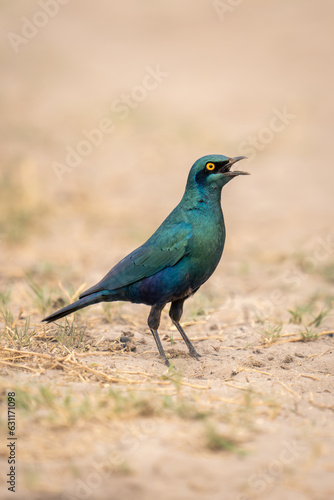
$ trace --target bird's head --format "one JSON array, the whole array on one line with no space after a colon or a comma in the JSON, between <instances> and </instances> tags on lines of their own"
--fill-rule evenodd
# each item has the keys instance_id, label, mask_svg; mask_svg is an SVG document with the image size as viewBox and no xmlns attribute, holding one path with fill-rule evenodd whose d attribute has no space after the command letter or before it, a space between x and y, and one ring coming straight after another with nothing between
<instances>
[{"instance_id":1,"label":"bird's head","mask_svg":"<svg viewBox=\"0 0 334 500\"><path fill-rule=\"evenodd\" d=\"M232 158L222 155L209 155L202 157L195 162L190 171L187 183L194 187L198 187L202 190L220 189L232 179L239 175L250 175L246 172L237 170L231 170L232 165L241 160L247 158L243 156L239 156Z\"/></svg>"}]
</instances>

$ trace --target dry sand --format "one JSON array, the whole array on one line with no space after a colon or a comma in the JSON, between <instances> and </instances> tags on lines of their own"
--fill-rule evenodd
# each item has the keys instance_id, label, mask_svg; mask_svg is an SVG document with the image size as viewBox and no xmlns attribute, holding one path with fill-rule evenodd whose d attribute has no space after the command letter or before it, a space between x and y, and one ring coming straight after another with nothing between
<instances>
[{"instance_id":1,"label":"dry sand","mask_svg":"<svg viewBox=\"0 0 334 500\"><path fill-rule=\"evenodd\" d=\"M1 347L1 401L0 498L14 498L6 483L8 470L6 391L16 391L17 467L16 499L131 499L332 500L334 493L333 371L334 229L332 142L334 69L333 60L333 2L291 1L215 2L171 1L163 5L146 2L69 2L44 13L41 2L27 1L21 6L5 0L0 6L3 41L0 53L2 63L0 141L1 162L0 237L0 292L13 319L0 317ZM181 197L190 165L199 157L212 152L230 155L247 154L250 159L242 166L253 175L232 181L224 190L222 199L227 229L227 240L223 259L211 280L186 304L183 324L202 356L199 362L188 357L185 346L164 311L161 328L161 338L175 368L168 371L161 361L146 324L148 307L129 304L97 305L77 314L72 332L40 324L43 314L55 310L81 287L93 285L114 263L148 238ZM40 299L32 292L27 273L39 287ZM31 319L28 334L20 338L27 317ZM125 350L121 335L131 339Z\"/></svg>"}]
</instances>

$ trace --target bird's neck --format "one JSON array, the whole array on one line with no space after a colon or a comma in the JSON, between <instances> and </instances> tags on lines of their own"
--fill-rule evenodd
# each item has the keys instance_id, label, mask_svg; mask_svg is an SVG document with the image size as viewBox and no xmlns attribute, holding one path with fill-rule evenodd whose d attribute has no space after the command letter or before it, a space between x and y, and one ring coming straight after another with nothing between
<instances>
[{"instance_id":1,"label":"bird's neck","mask_svg":"<svg viewBox=\"0 0 334 500\"><path fill-rule=\"evenodd\" d=\"M214 187L211 189L186 189L186 190L181 201L183 207L189 210L206 210L210 209L211 212L222 213L221 204L221 188Z\"/></svg>"}]
</instances>

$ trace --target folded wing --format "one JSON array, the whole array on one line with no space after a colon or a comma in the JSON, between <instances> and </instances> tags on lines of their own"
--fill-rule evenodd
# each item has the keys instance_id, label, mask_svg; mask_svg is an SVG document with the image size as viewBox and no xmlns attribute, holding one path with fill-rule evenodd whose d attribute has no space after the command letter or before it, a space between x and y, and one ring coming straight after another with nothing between
<instances>
[{"instance_id":1,"label":"folded wing","mask_svg":"<svg viewBox=\"0 0 334 500\"><path fill-rule=\"evenodd\" d=\"M191 236L191 226L182 222L165 231L155 233L147 242L120 261L117 265L113 267L101 281L81 294L80 298L102 290L114 290L126 286L157 273L164 268L173 266L183 258L187 253L188 242Z\"/></svg>"}]
</instances>

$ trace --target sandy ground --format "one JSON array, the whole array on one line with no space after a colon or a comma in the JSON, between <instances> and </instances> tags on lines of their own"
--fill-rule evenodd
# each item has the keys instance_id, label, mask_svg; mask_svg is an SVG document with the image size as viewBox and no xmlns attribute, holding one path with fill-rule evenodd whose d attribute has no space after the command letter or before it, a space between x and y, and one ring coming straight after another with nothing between
<instances>
[{"instance_id":1,"label":"sandy ground","mask_svg":"<svg viewBox=\"0 0 334 500\"><path fill-rule=\"evenodd\" d=\"M0 8L0 24L4 36L1 48L0 193L0 266L1 399L0 498L14 498L7 485L8 461L7 392L15 392L17 437L16 499L173 499L281 500L331 500L334 494L333 373L334 229L332 146L333 100L333 3L305 1L199 2L173 0L161 6L148 2L28 2L20 6L4 0ZM226 246L221 264L209 282L187 303L182 323L202 356L199 362L187 357L186 348L164 312L160 337L174 366L168 371L161 361L146 324L148 307L128 304L98 305L77 314L70 330L61 325L41 326L40 319L101 278L118 260L141 243L153 232L182 196L188 170L197 157L213 152L233 156L244 153L249 158L243 167L253 175L232 181L224 190L222 200L227 229Z\"/></svg>"}]
</instances>

